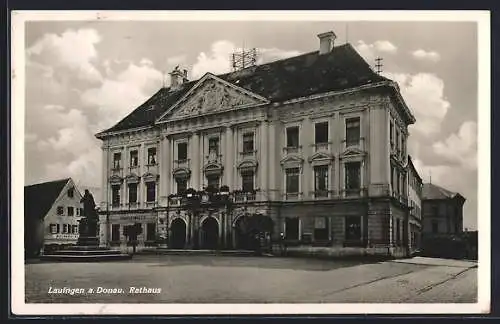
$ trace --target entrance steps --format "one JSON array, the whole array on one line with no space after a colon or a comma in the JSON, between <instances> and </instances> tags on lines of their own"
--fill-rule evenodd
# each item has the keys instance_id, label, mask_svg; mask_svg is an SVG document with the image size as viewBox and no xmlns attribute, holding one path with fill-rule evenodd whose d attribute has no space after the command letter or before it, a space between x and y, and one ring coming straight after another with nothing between
<instances>
[{"instance_id":1,"label":"entrance steps","mask_svg":"<svg viewBox=\"0 0 500 324\"><path fill-rule=\"evenodd\" d=\"M230 256L256 256L255 252L250 250L218 250L196 249L175 249L163 248L157 247L159 248L145 248L138 253L143 254L150 254L173 255L207 255Z\"/></svg>"},{"instance_id":2,"label":"entrance steps","mask_svg":"<svg viewBox=\"0 0 500 324\"><path fill-rule=\"evenodd\" d=\"M95 246L77 246L79 245L46 253L40 256L40 260L45 261L70 262L93 262L110 261L127 260L132 258L132 255L127 253L123 253L119 250L114 250L107 248Z\"/></svg>"}]
</instances>

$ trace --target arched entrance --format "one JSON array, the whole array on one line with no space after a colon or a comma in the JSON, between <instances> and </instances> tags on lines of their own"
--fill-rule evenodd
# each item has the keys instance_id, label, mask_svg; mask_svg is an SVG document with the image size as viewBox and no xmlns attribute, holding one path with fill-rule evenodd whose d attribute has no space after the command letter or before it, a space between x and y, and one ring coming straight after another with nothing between
<instances>
[{"instance_id":1,"label":"arched entrance","mask_svg":"<svg viewBox=\"0 0 500 324\"><path fill-rule=\"evenodd\" d=\"M186 239L186 223L181 218L177 218L172 221L171 227L170 246L170 247L174 249L181 249L185 247Z\"/></svg>"},{"instance_id":2,"label":"arched entrance","mask_svg":"<svg viewBox=\"0 0 500 324\"><path fill-rule=\"evenodd\" d=\"M236 221L234 225L235 241L235 248L243 250L251 250L253 246L252 242L253 238L250 234L248 230L248 216L240 216Z\"/></svg>"},{"instance_id":3,"label":"arched entrance","mask_svg":"<svg viewBox=\"0 0 500 324\"><path fill-rule=\"evenodd\" d=\"M216 249L218 244L219 236L219 225L216 219L212 217L207 217L203 222L201 228L201 249Z\"/></svg>"}]
</instances>

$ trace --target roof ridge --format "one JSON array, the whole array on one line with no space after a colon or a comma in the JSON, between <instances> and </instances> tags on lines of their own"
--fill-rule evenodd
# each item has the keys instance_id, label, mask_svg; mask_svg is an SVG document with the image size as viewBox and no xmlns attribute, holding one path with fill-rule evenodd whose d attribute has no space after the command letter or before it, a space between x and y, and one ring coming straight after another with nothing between
<instances>
[{"instance_id":1,"label":"roof ridge","mask_svg":"<svg viewBox=\"0 0 500 324\"><path fill-rule=\"evenodd\" d=\"M30 185L26 185L24 186L25 188L40 185L50 184L52 183L61 182L65 181L66 182L72 179L70 178L72 177L67 177L69 178L62 178L57 180L45 181L46 182L35 183Z\"/></svg>"}]
</instances>

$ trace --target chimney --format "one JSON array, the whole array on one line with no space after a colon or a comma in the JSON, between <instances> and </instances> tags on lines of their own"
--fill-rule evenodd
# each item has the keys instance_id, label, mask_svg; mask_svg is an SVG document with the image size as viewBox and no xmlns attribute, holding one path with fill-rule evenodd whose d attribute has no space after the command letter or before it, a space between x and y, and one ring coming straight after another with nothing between
<instances>
[{"instance_id":1,"label":"chimney","mask_svg":"<svg viewBox=\"0 0 500 324\"><path fill-rule=\"evenodd\" d=\"M172 90L177 90L186 80L187 82L187 70L181 71L177 65L174 70L168 74L171 76L171 82L170 86Z\"/></svg>"},{"instance_id":2,"label":"chimney","mask_svg":"<svg viewBox=\"0 0 500 324\"><path fill-rule=\"evenodd\" d=\"M322 33L317 35L320 41L320 45L319 52L320 55L326 54L331 52L334 46L334 42L336 38L336 36L334 32L333 31L329 31L329 32Z\"/></svg>"}]
</instances>

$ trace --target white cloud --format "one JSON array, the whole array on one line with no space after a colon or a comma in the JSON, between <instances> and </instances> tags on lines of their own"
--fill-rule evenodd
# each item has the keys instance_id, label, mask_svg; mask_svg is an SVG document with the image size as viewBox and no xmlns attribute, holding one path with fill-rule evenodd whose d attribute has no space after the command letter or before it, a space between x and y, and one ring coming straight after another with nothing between
<instances>
[{"instance_id":1,"label":"white cloud","mask_svg":"<svg viewBox=\"0 0 500 324\"><path fill-rule=\"evenodd\" d=\"M61 35L53 34L46 34L41 38L36 41L34 45L27 49L27 55L29 59L35 59L42 64L54 67L64 67L76 72L79 78L90 81L99 81L102 77L100 73L96 68L94 64L98 56L96 45L102 40L97 31L93 29L80 29L75 31L70 29L65 31Z\"/></svg>"},{"instance_id":2,"label":"white cloud","mask_svg":"<svg viewBox=\"0 0 500 324\"><path fill-rule=\"evenodd\" d=\"M358 40L357 45L356 43L355 48L362 57L370 64L372 64L379 53L386 53L393 54L397 53L397 47L389 41L385 40L380 40L376 41L372 44L366 43L362 40Z\"/></svg>"},{"instance_id":3,"label":"white cloud","mask_svg":"<svg viewBox=\"0 0 500 324\"><path fill-rule=\"evenodd\" d=\"M423 134L434 134L440 131L440 125L447 112L451 105L444 96L444 81L435 75L427 73L408 74L400 73L382 73L388 78L398 83L400 88L401 93L405 101L417 120L415 124L410 127Z\"/></svg>"},{"instance_id":4,"label":"white cloud","mask_svg":"<svg viewBox=\"0 0 500 324\"><path fill-rule=\"evenodd\" d=\"M174 67L177 65L184 63L186 60L186 56L184 55L179 55L177 56L170 57L167 59L167 63L168 67Z\"/></svg>"},{"instance_id":5,"label":"white cloud","mask_svg":"<svg viewBox=\"0 0 500 324\"><path fill-rule=\"evenodd\" d=\"M141 104L160 88L162 83L162 73L149 64L136 65L128 62L128 66L123 70L119 71L111 70L110 64L108 77L102 83L99 87L87 89L82 93L81 98L84 105L97 109L100 119L99 128L106 128L111 126Z\"/></svg>"},{"instance_id":6,"label":"white cloud","mask_svg":"<svg viewBox=\"0 0 500 324\"><path fill-rule=\"evenodd\" d=\"M379 40L373 43L376 50L380 52L395 53L397 52L397 47L393 44L390 42L386 40Z\"/></svg>"},{"instance_id":7,"label":"white cloud","mask_svg":"<svg viewBox=\"0 0 500 324\"><path fill-rule=\"evenodd\" d=\"M220 74L225 73L230 71L230 54L234 52L235 47L233 43L225 40L221 40L216 42L212 44L211 49L209 53L201 52L197 58L197 62L193 65L191 75L193 80L199 78L208 72L215 74Z\"/></svg>"},{"instance_id":8,"label":"white cloud","mask_svg":"<svg viewBox=\"0 0 500 324\"><path fill-rule=\"evenodd\" d=\"M439 141L433 144L433 149L436 154L446 157L451 160L460 162L461 166L473 170L477 169L477 123L472 121L465 121L460 127L457 133L451 134L448 138L443 141Z\"/></svg>"},{"instance_id":9,"label":"white cloud","mask_svg":"<svg viewBox=\"0 0 500 324\"><path fill-rule=\"evenodd\" d=\"M438 62L440 59L441 58L439 53L435 51L426 51L422 49L420 49L413 51L412 54L413 57L418 60L424 60L434 62Z\"/></svg>"}]
</instances>

